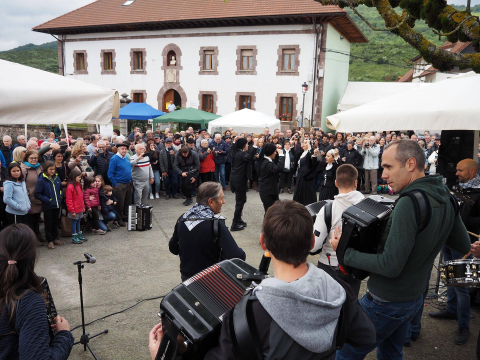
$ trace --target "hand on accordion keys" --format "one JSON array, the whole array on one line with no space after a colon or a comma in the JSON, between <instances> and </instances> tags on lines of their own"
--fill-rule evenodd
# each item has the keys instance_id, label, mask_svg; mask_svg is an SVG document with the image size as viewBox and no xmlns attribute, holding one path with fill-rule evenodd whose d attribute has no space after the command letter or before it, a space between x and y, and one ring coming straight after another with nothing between
<instances>
[{"instance_id":1,"label":"hand on accordion keys","mask_svg":"<svg viewBox=\"0 0 480 360\"><path fill-rule=\"evenodd\" d=\"M334 230L331 238L329 242L333 250L336 251L341 237L342 233L341 229L337 226Z\"/></svg>"},{"instance_id":2,"label":"hand on accordion keys","mask_svg":"<svg viewBox=\"0 0 480 360\"><path fill-rule=\"evenodd\" d=\"M60 316L58 316L54 319L55 323L51 325L51 326L55 332L56 333L58 333L60 331L65 330L70 331L70 326L67 320L64 318Z\"/></svg>"},{"instance_id":3,"label":"hand on accordion keys","mask_svg":"<svg viewBox=\"0 0 480 360\"><path fill-rule=\"evenodd\" d=\"M149 348L152 360L156 359L161 342L164 335L163 327L161 323L159 323L150 331L149 336ZM187 349L184 344L185 339L182 334L178 334L177 338L178 348L178 353L183 354Z\"/></svg>"}]
</instances>

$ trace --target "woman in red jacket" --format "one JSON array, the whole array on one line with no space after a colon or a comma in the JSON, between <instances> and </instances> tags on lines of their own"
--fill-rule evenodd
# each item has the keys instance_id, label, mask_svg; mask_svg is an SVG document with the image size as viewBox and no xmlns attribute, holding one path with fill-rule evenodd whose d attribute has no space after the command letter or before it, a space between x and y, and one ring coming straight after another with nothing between
<instances>
[{"instance_id":1,"label":"woman in red jacket","mask_svg":"<svg viewBox=\"0 0 480 360\"><path fill-rule=\"evenodd\" d=\"M204 140L202 140L200 148L199 147L198 152L200 163L200 184L206 182L210 181L214 181L215 165L214 160L214 156L211 150L208 146L208 142L205 138Z\"/></svg>"},{"instance_id":2,"label":"woman in red jacket","mask_svg":"<svg viewBox=\"0 0 480 360\"><path fill-rule=\"evenodd\" d=\"M68 183L66 191L66 203L68 212L68 216L72 221L71 225L72 235L72 243L77 244L81 244L87 240L82 234L80 230L80 224L85 209L84 204L82 186L81 187L82 173L78 169L74 168L70 173L68 179Z\"/></svg>"}]
</instances>

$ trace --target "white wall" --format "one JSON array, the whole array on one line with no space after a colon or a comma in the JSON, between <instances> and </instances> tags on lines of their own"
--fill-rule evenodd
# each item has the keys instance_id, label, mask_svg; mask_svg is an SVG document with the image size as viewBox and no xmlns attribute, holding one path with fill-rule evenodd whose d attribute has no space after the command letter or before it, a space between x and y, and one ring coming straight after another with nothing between
<instances>
[{"instance_id":1,"label":"white wall","mask_svg":"<svg viewBox=\"0 0 480 360\"><path fill-rule=\"evenodd\" d=\"M176 44L182 50L181 64L183 68L180 72L180 85L187 94L187 107L191 100L198 103L198 91L217 91L218 97L217 104L218 114L224 115L235 111L235 92L255 92L256 97L255 110L274 116L276 107L276 93L298 93L297 114L302 110L302 84L306 81L311 84L314 53L314 34L292 34L248 35L240 34L230 36L171 37L148 39L133 39L65 42L65 54L66 74L73 74L73 50L87 50L88 75L67 75L67 76L117 90L121 94L125 92L130 95L130 90L146 90L147 94L146 102L158 109L157 94L164 84L164 76L162 52L165 46L171 43ZM198 29L184 29L161 31L69 35L67 39L75 39L153 35L163 35L199 33L252 32L269 30L311 30L311 26L293 25L289 26L265 26ZM300 45L300 57L299 76L277 76L277 50L280 45ZM236 50L238 45L254 45L258 48L256 75L236 75ZM219 54L218 75L199 75L199 50L201 46L218 46ZM130 48L146 48L146 75L130 74ZM100 54L102 49L115 49L116 75L101 75ZM312 86L305 98L305 109L312 109ZM306 110L306 116L311 117L310 110Z\"/></svg>"}]
</instances>

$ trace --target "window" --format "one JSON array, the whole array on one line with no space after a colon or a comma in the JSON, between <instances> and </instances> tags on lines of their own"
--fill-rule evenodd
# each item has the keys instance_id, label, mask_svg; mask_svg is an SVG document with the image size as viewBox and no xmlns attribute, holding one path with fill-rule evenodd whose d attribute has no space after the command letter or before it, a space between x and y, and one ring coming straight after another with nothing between
<instances>
[{"instance_id":1,"label":"window","mask_svg":"<svg viewBox=\"0 0 480 360\"><path fill-rule=\"evenodd\" d=\"M133 69L136 70L143 70L143 52L139 51L134 51L133 54Z\"/></svg>"},{"instance_id":2,"label":"window","mask_svg":"<svg viewBox=\"0 0 480 360\"><path fill-rule=\"evenodd\" d=\"M76 65L75 70L80 71L85 71L85 54L83 53L77 53L76 56Z\"/></svg>"},{"instance_id":3,"label":"window","mask_svg":"<svg viewBox=\"0 0 480 360\"><path fill-rule=\"evenodd\" d=\"M138 103L143 103L144 101L144 94L142 93L133 93L133 102Z\"/></svg>"},{"instance_id":4,"label":"window","mask_svg":"<svg viewBox=\"0 0 480 360\"><path fill-rule=\"evenodd\" d=\"M290 121L292 120L292 116L293 110L292 112L293 106L292 108L293 99L290 97L281 97L280 101L281 109L281 117L283 121Z\"/></svg>"},{"instance_id":5,"label":"window","mask_svg":"<svg viewBox=\"0 0 480 360\"><path fill-rule=\"evenodd\" d=\"M251 96L240 96L240 109L246 109L244 108L251 109Z\"/></svg>"},{"instance_id":6,"label":"window","mask_svg":"<svg viewBox=\"0 0 480 360\"><path fill-rule=\"evenodd\" d=\"M208 50L204 51L204 70L214 70L214 51L212 50Z\"/></svg>"},{"instance_id":7,"label":"window","mask_svg":"<svg viewBox=\"0 0 480 360\"><path fill-rule=\"evenodd\" d=\"M103 65L104 63L104 70L106 71L113 70L113 57L111 52L105 52L103 55L104 59L102 60L104 60Z\"/></svg>"},{"instance_id":8,"label":"window","mask_svg":"<svg viewBox=\"0 0 480 360\"><path fill-rule=\"evenodd\" d=\"M213 95L203 95L202 98L202 110L205 111L209 112L213 112Z\"/></svg>"},{"instance_id":9,"label":"window","mask_svg":"<svg viewBox=\"0 0 480 360\"><path fill-rule=\"evenodd\" d=\"M241 70L253 70L253 50L242 50L241 53Z\"/></svg>"},{"instance_id":10,"label":"window","mask_svg":"<svg viewBox=\"0 0 480 360\"><path fill-rule=\"evenodd\" d=\"M121 6L128 6L132 5L135 1L136 0L128 0Z\"/></svg>"},{"instance_id":11,"label":"window","mask_svg":"<svg viewBox=\"0 0 480 360\"><path fill-rule=\"evenodd\" d=\"M295 50L293 49L283 49L282 57L283 61L282 70L287 71L294 71L295 69Z\"/></svg>"},{"instance_id":12,"label":"window","mask_svg":"<svg viewBox=\"0 0 480 360\"><path fill-rule=\"evenodd\" d=\"M177 57L175 51L172 50L168 52L167 57L167 66L176 66L177 64Z\"/></svg>"}]
</instances>

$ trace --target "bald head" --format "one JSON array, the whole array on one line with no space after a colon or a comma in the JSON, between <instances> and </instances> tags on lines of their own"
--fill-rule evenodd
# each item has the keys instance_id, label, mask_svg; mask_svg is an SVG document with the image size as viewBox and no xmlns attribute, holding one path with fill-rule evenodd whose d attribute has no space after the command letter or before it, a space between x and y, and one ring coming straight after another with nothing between
<instances>
[{"instance_id":1,"label":"bald head","mask_svg":"<svg viewBox=\"0 0 480 360\"><path fill-rule=\"evenodd\" d=\"M475 178L478 169L478 165L477 162L472 159L464 159L457 164L456 173L456 175L461 183L466 183L474 178Z\"/></svg>"}]
</instances>

